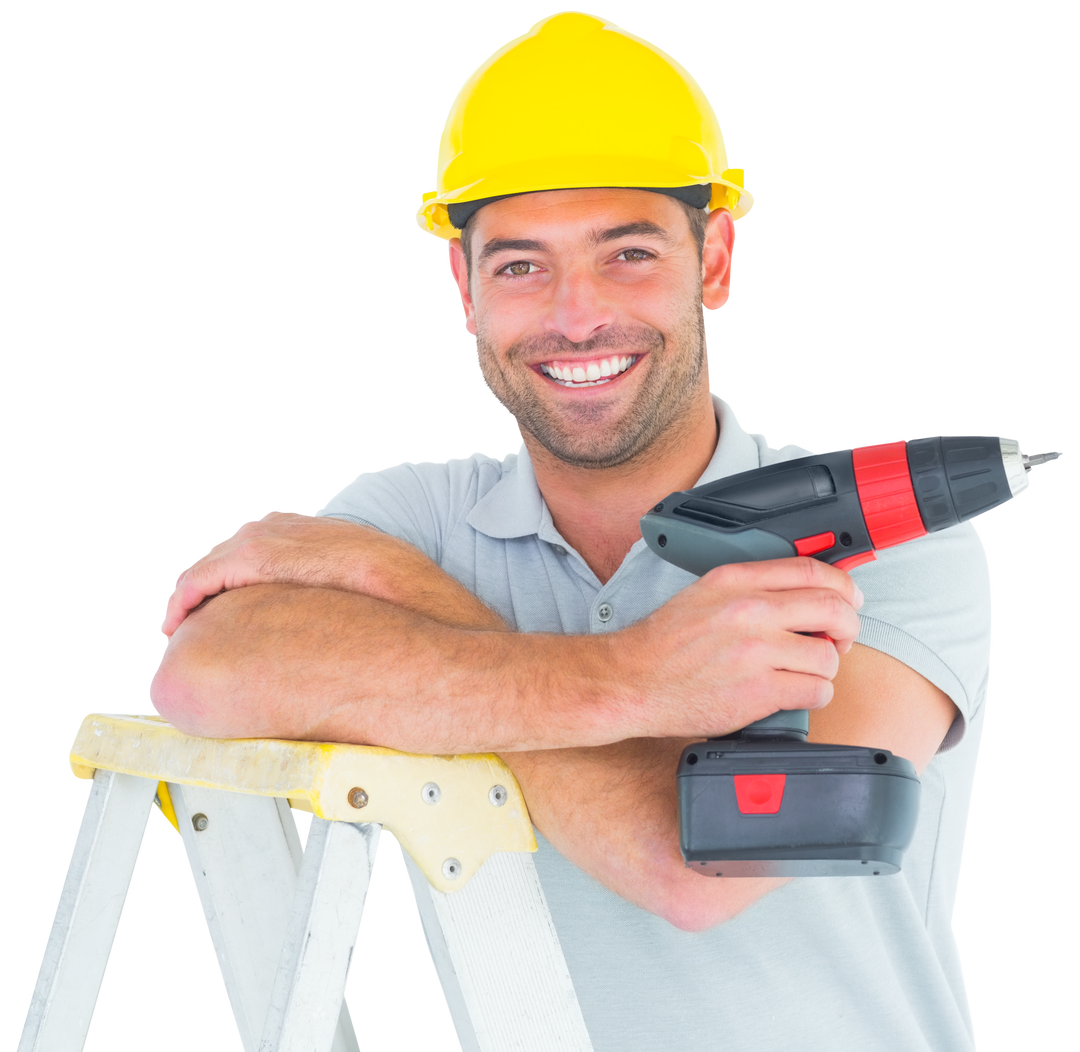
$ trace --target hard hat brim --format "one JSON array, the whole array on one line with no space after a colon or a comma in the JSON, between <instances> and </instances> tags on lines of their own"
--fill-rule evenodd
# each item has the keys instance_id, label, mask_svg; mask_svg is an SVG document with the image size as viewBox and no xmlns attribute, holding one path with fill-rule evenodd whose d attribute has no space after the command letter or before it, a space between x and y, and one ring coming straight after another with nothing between
<instances>
[{"instance_id":1,"label":"hard hat brim","mask_svg":"<svg viewBox=\"0 0 1080 1052\"><path fill-rule=\"evenodd\" d=\"M558 190L592 188L639 188L645 190L674 189L708 183L712 188L708 209L727 208L736 220L746 214L753 205L753 197L734 179L717 176L699 178L667 174L666 178L627 182L624 168L619 179L617 171L611 172L617 177L582 181L572 188L559 183L545 183L534 178L530 180L507 178L511 173L503 171L477 181L470 186L441 194L425 194L425 200L416 216L418 225L424 230L446 239L460 236L460 230L451 222L447 206L481 200L500 199L521 194Z\"/></svg>"}]
</instances>

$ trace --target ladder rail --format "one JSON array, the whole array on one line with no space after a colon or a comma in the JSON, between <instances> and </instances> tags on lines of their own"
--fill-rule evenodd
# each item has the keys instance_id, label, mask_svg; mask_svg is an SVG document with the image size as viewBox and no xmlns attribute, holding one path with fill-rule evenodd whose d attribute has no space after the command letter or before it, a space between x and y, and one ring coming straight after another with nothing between
<instances>
[{"instance_id":1,"label":"ladder rail","mask_svg":"<svg viewBox=\"0 0 1080 1052\"><path fill-rule=\"evenodd\" d=\"M79 1052L83 1048L156 789L156 782L107 770L97 770L95 775L17 1052Z\"/></svg>"},{"instance_id":2,"label":"ladder rail","mask_svg":"<svg viewBox=\"0 0 1080 1052\"><path fill-rule=\"evenodd\" d=\"M306 1052L330 1048L342 1005L348 968L356 940L382 826L370 823L350 823L313 818L292 913L285 937L260 1046L260 1052Z\"/></svg>"},{"instance_id":3,"label":"ladder rail","mask_svg":"<svg viewBox=\"0 0 1080 1052\"><path fill-rule=\"evenodd\" d=\"M450 894L434 888L407 854L406 861L428 943L464 1052L592 1052L592 1045L532 856L526 852L492 854L466 888Z\"/></svg>"},{"instance_id":4,"label":"ladder rail","mask_svg":"<svg viewBox=\"0 0 1080 1052\"><path fill-rule=\"evenodd\" d=\"M258 1052L286 931L293 911L303 851L291 811L285 799L228 792L172 783L168 789L245 1052ZM359 1052L348 1011L343 999L331 1052Z\"/></svg>"}]
</instances>

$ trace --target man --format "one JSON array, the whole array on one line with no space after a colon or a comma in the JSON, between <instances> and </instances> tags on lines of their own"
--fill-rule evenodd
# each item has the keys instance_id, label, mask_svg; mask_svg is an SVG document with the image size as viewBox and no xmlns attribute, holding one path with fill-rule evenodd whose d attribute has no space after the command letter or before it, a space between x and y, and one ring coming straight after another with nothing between
<instances>
[{"instance_id":1,"label":"man","mask_svg":"<svg viewBox=\"0 0 1080 1052\"><path fill-rule=\"evenodd\" d=\"M425 197L421 224L450 238L450 262L487 385L517 418L525 446L517 457L402 467L356 480L315 519L279 514L247 526L180 577L165 620L171 640L152 692L160 712L192 734L343 740L429 753L497 751L517 775L540 836L538 867L595 1048L874 1049L969 1049L971 1033L949 924L985 678L987 630L985 566L971 530L952 529L887 553L855 576L806 558L723 567L698 580L656 558L639 538L638 516L672 491L792 456L742 432L729 408L709 395L701 306L717 309L728 299L734 219L750 206L739 172L728 169L713 111L685 71L652 47L597 19L571 14L552 17L498 53L467 82L448 121L440 158L440 191ZM922 814L902 875L888 879L706 879L685 869L676 842L673 765L685 744L790 708L810 708L812 739L889 748L924 771Z\"/></svg>"}]
</instances>

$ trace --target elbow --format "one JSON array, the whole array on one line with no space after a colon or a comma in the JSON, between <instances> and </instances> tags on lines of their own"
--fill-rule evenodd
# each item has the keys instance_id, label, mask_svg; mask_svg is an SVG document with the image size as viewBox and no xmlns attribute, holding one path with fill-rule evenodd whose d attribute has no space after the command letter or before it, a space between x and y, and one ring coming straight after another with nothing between
<instances>
[{"instance_id":1,"label":"elbow","mask_svg":"<svg viewBox=\"0 0 1080 1052\"><path fill-rule=\"evenodd\" d=\"M724 879L718 879L714 882L682 867L663 896L662 908L657 913L675 929L692 933L707 931L731 919L726 909L727 897L718 886Z\"/></svg>"},{"instance_id":2,"label":"elbow","mask_svg":"<svg viewBox=\"0 0 1080 1052\"><path fill-rule=\"evenodd\" d=\"M679 858L679 866L655 893L655 902L648 908L674 927L688 933L704 932L727 922L768 894L788 882L788 878L725 878L707 877L683 867Z\"/></svg>"},{"instance_id":3,"label":"elbow","mask_svg":"<svg viewBox=\"0 0 1080 1052\"><path fill-rule=\"evenodd\" d=\"M229 704L232 692L218 673L211 654L206 654L189 632L182 635L179 630L171 640L150 687L150 698L157 712L179 730L192 736L223 738L240 736L232 718L233 705Z\"/></svg>"},{"instance_id":4,"label":"elbow","mask_svg":"<svg viewBox=\"0 0 1080 1052\"><path fill-rule=\"evenodd\" d=\"M252 641L253 632L236 617L235 605L226 604L224 595L213 606L187 618L174 632L150 687L151 700L159 714L179 730L192 736L211 738L306 738L289 713L273 702L283 691L267 679L265 656ZM255 590L243 588L229 596Z\"/></svg>"},{"instance_id":5,"label":"elbow","mask_svg":"<svg viewBox=\"0 0 1080 1052\"><path fill-rule=\"evenodd\" d=\"M203 737L219 736L213 732L210 706L206 705L201 691L192 670L170 645L150 685L150 698L157 712L179 730L191 735Z\"/></svg>"},{"instance_id":6,"label":"elbow","mask_svg":"<svg viewBox=\"0 0 1080 1052\"><path fill-rule=\"evenodd\" d=\"M732 914L714 904L697 901L689 901L693 896L686 896L658 904L659 908L653 911L664 920L678 930L689 933L701 933L724 923L731 918Z\"/></svg>"}]
</instances>

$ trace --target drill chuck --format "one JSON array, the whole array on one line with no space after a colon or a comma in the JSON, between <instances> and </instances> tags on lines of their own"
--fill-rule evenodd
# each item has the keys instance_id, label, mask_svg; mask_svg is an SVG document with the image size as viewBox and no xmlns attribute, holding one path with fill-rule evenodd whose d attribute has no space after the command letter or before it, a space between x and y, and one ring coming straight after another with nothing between
<instances>
[{"instance_id":1,"label":"drill chuck","mask_svg":"<svg viewBox=\"0 0 1080 1052\"><path fill-rule=\"evenodd\" d=\"M927 533L955 525L1002 503L1026 488L1027 480L1023 457L1016 441L1002 438L941 438L917 439L906 444L906 456L916 503Z\"/></svg>"}]
</instances>

